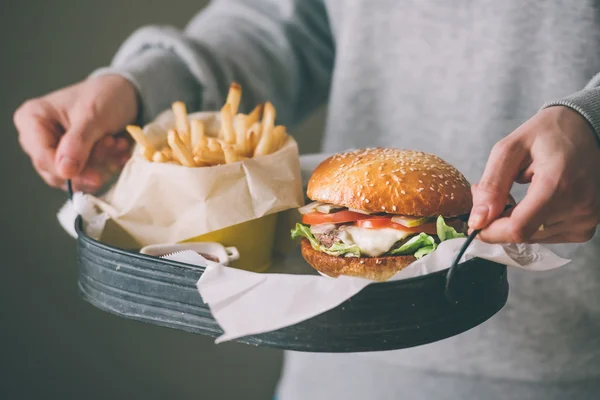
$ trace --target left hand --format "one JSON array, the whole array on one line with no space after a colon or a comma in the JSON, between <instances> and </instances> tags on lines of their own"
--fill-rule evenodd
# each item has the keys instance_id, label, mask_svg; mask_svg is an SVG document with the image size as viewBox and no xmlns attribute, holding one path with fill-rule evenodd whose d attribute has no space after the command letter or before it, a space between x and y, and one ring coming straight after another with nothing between
<instances>
[{"instance_id":1,"label":"left hand","mask_svg":"<svg viewBox=\"0 0 600 400\"><path fill-rule=\"evenodd\" d=\"M469 222L470 230L484 228L478 238L488 243L552 243L585 242L592 238L600 221L600 149L595 132L581 115L568 107L554 106L542 110L493 147L480 183L472 187L474 205ZM501 216L513 182L531 183L524 199L506 214Z\"/></svg>"}]
</instances>

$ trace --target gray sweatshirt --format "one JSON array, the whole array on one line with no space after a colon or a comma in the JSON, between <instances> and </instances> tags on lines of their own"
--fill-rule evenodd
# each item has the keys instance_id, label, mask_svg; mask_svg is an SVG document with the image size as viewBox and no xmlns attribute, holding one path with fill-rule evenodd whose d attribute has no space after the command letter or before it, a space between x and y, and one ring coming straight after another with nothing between
<instances>
[{"instance_id":1,"label":"gray sweatshirt","mask_svg":"<svg viewBox=\"0 0 600 400\"><path fill-rule=\"evenodd\" d=\"M131 80L138 89L142 103L142 120L148 120L177 100L184 100L190 109L217 109L224 102L229 83L234 80L243 85L243 110L268 99L277 106L279 122L293 126L325 102L329 108L323 151L332 152L354 147L393 146L422 150L438 154L463 172L472 183L479 179L492 146L546 104L564 104L577 110L600 132L600 90L592 79L600 69L600 12L598 1L486 0L426 1L370 0L219 0L195 17L184 31L155 26L140 29L125 42L110 67L96 73L119 73ZM401 351L345 355L286 353L284 371L277 391L281 400L310 399L585 399L600 398L600 238L586 244L552 246L561 255L574 260L569 266L545 273L509 272L511 291L507 307L480 327L445 341ZM521 199L526 188L519 186L512 193Z\"/></svg>"}]
</instances>

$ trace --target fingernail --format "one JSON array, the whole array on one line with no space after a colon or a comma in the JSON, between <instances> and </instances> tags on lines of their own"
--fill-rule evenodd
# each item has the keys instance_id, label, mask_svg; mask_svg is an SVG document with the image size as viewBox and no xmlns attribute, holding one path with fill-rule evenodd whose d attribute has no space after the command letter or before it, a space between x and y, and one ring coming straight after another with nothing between
<instances>
[{"instance_id":1,"label":"fingernail","mask_svg":"<svg viewBox=\"0 0 600 400\"><path fill-rule=\"evenodd\" d=\"M487 217L489 210L488 206L481 205L477 205L479 206L474 207L471 213L468 224L470 228L478 229Z\"/></svg>"},{"instance_id":2,"label":"fingernail","mask_svg":"<svg viewBox=\"0 0 600 400\"><path fill-rule=\"evenodd\" d=\"M79 162L67 156L63 156L60 160L60 168L65 172L68 174L73 174L79 171Z\"/></svg>"}]
</instances>

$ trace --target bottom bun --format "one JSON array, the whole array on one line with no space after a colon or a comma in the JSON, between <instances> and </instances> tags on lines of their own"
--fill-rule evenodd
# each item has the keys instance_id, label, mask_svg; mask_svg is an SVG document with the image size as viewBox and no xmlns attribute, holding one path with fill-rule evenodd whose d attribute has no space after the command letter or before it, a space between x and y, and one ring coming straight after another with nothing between
<instances>
[{"instance_id":1,"label":"bottom bun","mask_svg":"<svg viewBox=\"0 0 600 400\"><path fill-rule=\"evenodd\" d=\"M307 239L302 239L301 244L301 248L302 254L306 261L316 270L330 277L337 277L340 275L344 275L360 277L378 281L386 281L399 271L416 260L415 256L394 256L372 257L340 257L330 255L314 250Z\"/></svg>"}]
</instances>

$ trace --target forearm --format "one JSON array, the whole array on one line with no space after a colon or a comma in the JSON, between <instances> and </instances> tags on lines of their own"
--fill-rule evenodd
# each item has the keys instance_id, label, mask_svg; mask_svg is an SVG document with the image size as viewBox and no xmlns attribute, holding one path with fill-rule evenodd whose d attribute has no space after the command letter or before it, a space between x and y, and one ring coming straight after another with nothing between
<instances>
[{"instance_id":1,"label":"forearm","mask_svg":"<svg viewBox=\"0 0 600 400\"><path fill-rule=\"evenodd\" d=\"M128 78L138 89L142 105L143 119L147 120L169 106L172 101L184 100L190 110L217 110L224 102L229 84L236 80L243 88L241 111L249 111L255 104L268 100L274 103L278 111L277 119L280 123L291 124L297 122L326 100L329 88L334 52L326 12L320 0L289 0L272 3L265 1L246 2L242 0L228 1L217 1L193 19L184 32L162 27L145 27L133 34L119 50L110 68L104 70L100 73L118 73Z\"/></svg>"}]
</instances>

